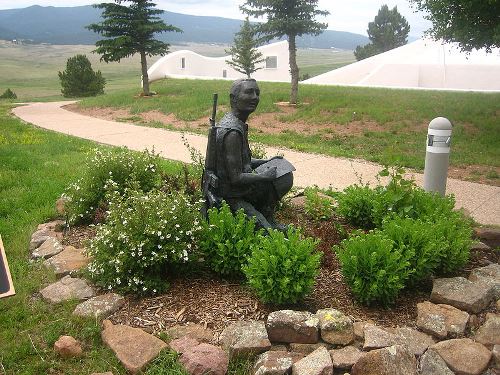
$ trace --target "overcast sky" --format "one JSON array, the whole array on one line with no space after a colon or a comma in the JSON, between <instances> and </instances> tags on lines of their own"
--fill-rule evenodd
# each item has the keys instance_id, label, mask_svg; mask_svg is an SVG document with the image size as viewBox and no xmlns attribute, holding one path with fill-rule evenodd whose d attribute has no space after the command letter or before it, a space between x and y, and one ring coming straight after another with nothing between
<instances>
[{"instance_id":1,"label":"overcast sky","mask_svg":"<svg viewBox=\"0 0 500 375\"><path fill-rule=\"evenodd\" d=\"M386 4L391 8L397 6L399 12L407 19L411 27L410 35L418 37L430 26L429 22L424 19L422 13L416 13L407 0L319 0L319 9L328 10L331 14L325 19L328 23L328 29L353 32L365 35L368 23L373 20L382 4ZM229 18L243 19L244 15L240 11L238 6L245 1L239 0L153 0L159 8L170 11L187 14L209 16L219 16ZM65 1L49 0L0 0L0 9L21 8L33 5L52 6L73 6L86 5L103 1L83 0L69 0Z\"/></svg>"}]
</instances>

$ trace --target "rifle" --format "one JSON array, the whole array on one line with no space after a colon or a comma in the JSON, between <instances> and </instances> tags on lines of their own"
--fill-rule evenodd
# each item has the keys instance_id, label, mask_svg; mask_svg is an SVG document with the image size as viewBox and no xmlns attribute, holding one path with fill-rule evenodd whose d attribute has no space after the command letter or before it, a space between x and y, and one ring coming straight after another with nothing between
<instances>
[{"instance_id":1,"label":"rifle","mask_svg":"<svg viewBox=\"0 0 500 375\"><path fill-rule=\"evenodd\" d=\"M216 114L217 110L218 94L214 92L213 97L212 117L209 119L210 127L208 135L205 163L202 178L202 188L203 194L206 200L206 205L204 214L206 214L206 209L220 205L220 199L216 194L218 187L218 178L215 173L216 171L217 152L216 145Z\"/></svg>"}]
</instances>

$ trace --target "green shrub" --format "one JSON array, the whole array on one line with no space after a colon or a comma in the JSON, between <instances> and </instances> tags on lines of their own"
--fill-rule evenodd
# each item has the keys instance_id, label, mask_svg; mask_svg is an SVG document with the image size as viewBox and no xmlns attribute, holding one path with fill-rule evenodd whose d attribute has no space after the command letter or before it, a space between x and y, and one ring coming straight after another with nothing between
<instances>
[{"instance_id":1,"label":"green shrub","mask_svg":"<svg viewBox=\"0 0 500 375\"><path fill-rule=\"evenodd\" d=\"M64 97L86 97L99 95L104 93L105 80L100 71L94 72L88 59L85 55L78 54L77 56L71 57L67 60L66 69L62 72L58 72L59 78L61 83L62 89L61 91Z\"/></svg>"},{"instance_id":2,"label":"green shrub","mask_svg":"<svg viewBox=\"0 0 500 375\"><path fill-rule=\"evenodd\" d=\"M0 99L17 99L17 95L9 88L8 87L2 95L0 95Z\"/></svg>"},{"instance_id":3,"label":"green shrub","mask_svg":"<svg viewBox=\"0 0 500 375\"><path fill-rule=\"evenodd\" d=\"M306 214L312 219L317 221L330 219L333 215L334 210L333 199L325 195L321 195L318 188L309 188L304 189L305 199L305 204L304 209Z\"/></svg>"},{"instance_id":4,"label":"green shrub","mask_svg":"<svg viewBox=\"0 0 500 375\"><path fill-rule=\"evenodd\" d=\"M100 287L139 294L154 294L167 288L168 284L165 278L174 267L186 263L194 256L195 246L202 229L199 215L200 203L192 204L187 196L180 193L167 194L157 190L146 193L128 188L122 194L115 189L108 194L109 204L109 212L106 224L98 225L96 237L90 242L89 254L93 259L88 268L91 277Z\"/></svg>"},{"instance_id":5,"label":"green shrub","mask_svg":"<svg viewBox=\"0 0 500 375\"><path fill-rule=\"evenodd\" d=\"M242 277L242 267L246 262L251 253L251 247L255 244L259 237L255 231L255 220L249 220L243 210L239 210L234 216L229 206L224 202L220 210L213 208L208 211L208 220L203 222L203 235L200 244L200 249L208 265L212 270L221 275L231 277Z\"/></svg>"},{"instance_id":6,"label":"green shrub","mask_svg":"<svg viewBox=\"0 0 500 375\"><path fill-rule=\"evenodd\" d=\"M152 152L146 151L139 153L130 151L126 149L100 150L96 149L91 152L83 164L81 177L75 182L69 185L64 194L67 200L66 209L70 223L91 222L95 219L96 210L105 211L107 206L105 198L107 184L116 185L116 189L120 192L124 191L125 187L137 182L139 189L145 192L159 186L161 182L159 170L160 157Z\"/></svg>"},{"instance_id":7,"label":"green shrub","mask_svg":"<svg viewBox=\"0 0 500 375\"><path fill-rule=\"evenodd\" d=\"M322 253L314 252L317 241L311 238L303 238L298 230L289 227L286 237L282 232L275 230L270 230L267 236L260 236L260 241L255 244L247 264L243 269L250 286L264 303L274 303L278 304L295 303L302 299L311 291L319 268Z\"/></svg>"},{"instance_id":8,"label":"green shrub","mask_svg":"<svg viewBox=\"0 0 500 375\"><path fill-rule=\"evenodd\" d=\"M378 302L384 305L392 304L404 286L411 273L409 260L406 254L394 248L394 242L379 232L375 231L367 234L361 233L341 242L341 246L335 248L340 262L344 279L350 287L355 297L362 303L369 305L374 302Z\"/></svg>"},{"instance_id":9,"label":"green shrub","mask_svg":"<svg viewBox=\"0 0 500 375\"><path fill-rule=\"evenodd\" d=\"M337 212L347 220L351 224L357 227L368 229L374 228L373 211L373 207L374 203L378 198L379 193L377 189L372 189L367 185L363 186L353 185L346 188L343 192L338 194L336 198L338 203Z\"/></svg>"}]
</instances>

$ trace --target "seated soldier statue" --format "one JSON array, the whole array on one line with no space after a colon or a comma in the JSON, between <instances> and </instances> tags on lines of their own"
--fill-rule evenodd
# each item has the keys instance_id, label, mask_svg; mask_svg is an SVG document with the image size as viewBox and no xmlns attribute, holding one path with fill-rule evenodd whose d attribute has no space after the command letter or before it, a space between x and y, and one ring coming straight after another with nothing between
<instances>
[{"instance_id":1,"label":"seated soldier statue","mask_svg":"<svg viewBox=\"0 0 500 375\"><path fill-rule=\"evenodd\" d=\"M256 81L252 79L239 79L233 83L230 92L230 98L231 112L227 113L216 126L212 127L209 134L205 168L203 179L203 191L208 207L219 207L223 199L234 212L242 208L247 216L254 217L258 228L270 228L285 230L285 226L276 222L274 215L276 207L279 201L291 188L293 184L293 176L292 171L296 169L287 161L280 156L275 156L270 159L256 159L252 158L248 140L248 126L246 122L250 114L254 112L259 102L260 91Z\"/></svg>"}]
</instances>

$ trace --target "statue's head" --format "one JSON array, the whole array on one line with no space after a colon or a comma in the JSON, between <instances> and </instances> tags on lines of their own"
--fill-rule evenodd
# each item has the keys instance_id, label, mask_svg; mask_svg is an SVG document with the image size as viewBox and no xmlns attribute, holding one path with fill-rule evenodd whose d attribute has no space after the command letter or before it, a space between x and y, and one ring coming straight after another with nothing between
<instances>
[{"instance_id":1,"label":"statue's head","mask_svg":"<svg viewBox=\"0 0 500 375\"><path fill-rule=\"evenodd\" d=\"M249 78L244 79L239 79L234 82L230 90L230 99L231 109L235 112L249 114L253 112L259 104L260 96L260 90L255 79Z\"/></svg>"}]
</instances>

